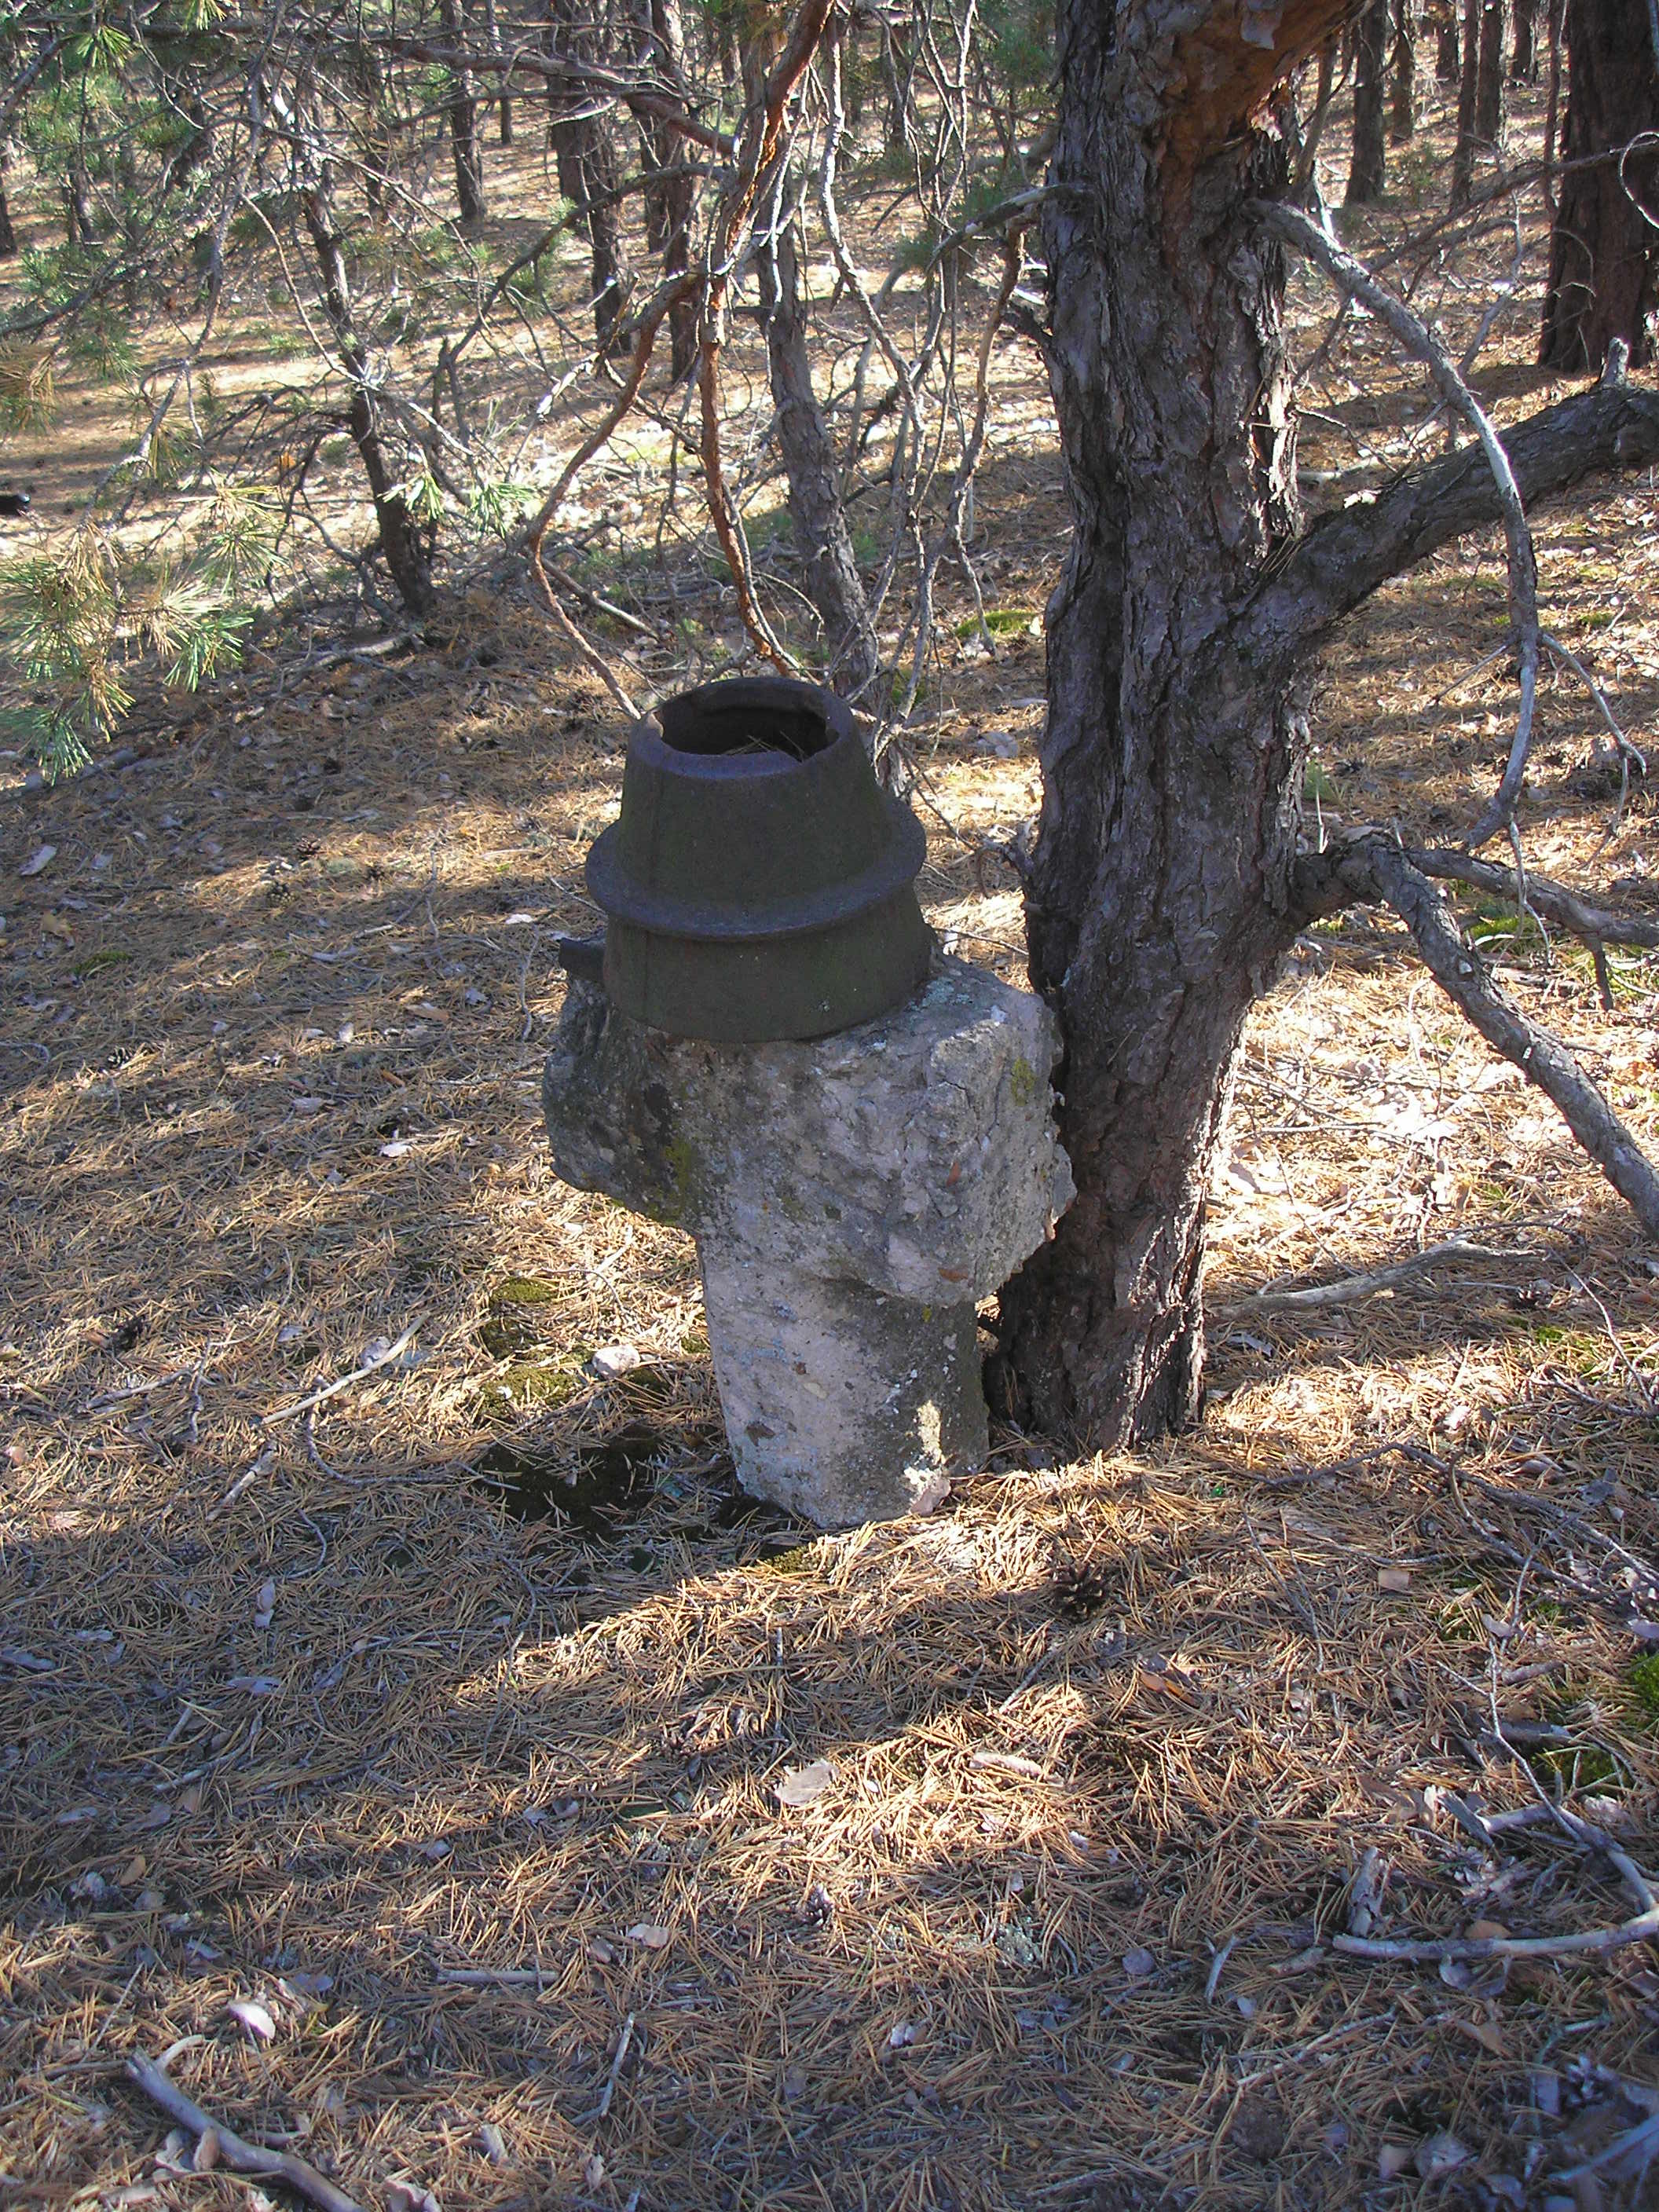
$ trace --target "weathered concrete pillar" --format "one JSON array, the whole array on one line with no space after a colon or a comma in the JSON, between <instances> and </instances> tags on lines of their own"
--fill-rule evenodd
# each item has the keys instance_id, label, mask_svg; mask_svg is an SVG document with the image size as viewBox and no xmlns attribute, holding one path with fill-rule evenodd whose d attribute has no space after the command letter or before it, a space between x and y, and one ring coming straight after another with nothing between
<instances>
[{"instance_id":1,"label":"weathered concrete pillar","mask_svg":"<svg viewBox=\"0 0 1659 2212\"><path fill-rule=\"evenodd\" d=\"M812 1041L724 1046L672 1036L623 1017L594 986L573 979L543 1086L556 1171L566 1180L690 1231L698 1245L714 1365L738 1476L745 1488L828 1528L932 1509L951 1475L981 1464L988 1443L974 1310L1048 1234L1074 1188L1054 1130L1048 1076L1059 1053L1058 1028L1042 1001L961 962L941 959L915 997L874 1021Z\"/></svg>"}]
</instances>

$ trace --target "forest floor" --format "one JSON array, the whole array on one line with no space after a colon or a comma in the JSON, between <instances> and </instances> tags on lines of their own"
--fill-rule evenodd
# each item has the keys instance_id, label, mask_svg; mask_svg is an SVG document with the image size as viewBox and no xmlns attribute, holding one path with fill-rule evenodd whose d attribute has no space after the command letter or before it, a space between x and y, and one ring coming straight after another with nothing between
<instances>
[{"instance_id":1,"label":"forest floor","mask_svg":"<svg viewBox=\"0 0 1659 2212\"><path fill-rule=\"evenodd\" d=\"M0 1178L7 1243L0 1297L0 2197L24 2205L242 2203L248 2184L204 2173L122 2075L129 2051L156 2057L210 2113L301 2154L364 2204L688 2208L1510 2205L1620 2201L1616 2157L1587 2184L1553 2181L1659 2111L1659 1972L1646 1946L1444 1969L1344 1956L1357 1869L1377 1853L1376 1929L1402 1939L1495 1927L1554 1942L1632 1911L1614 1873L1545 1819L1484 1838L1473 1808L1524 1813L1555 1790L1653 1867L1659 1662L1644 1656L1659 1531L1659 1263L1547 1106L1485 1051L1383 924L1315 931L1253 1019L1212 1233L1212 1389L1202 1428L1157 1451L1070 1461L1011 1431L935 1516L823 1538L741 1497L722 1448L690 1244L553 1179L538 1116L538 1069L561 1005L554 938L592 927L580 862L617 802L624 731L517 585L458 587L423 646L383 654L289 619L125 769L0 800ZM978 843L1032 814L1043 671L1036 623L1066 543L1053 425L1032 355L1012 340L977 523L1012 634L949 657L915 746L932 834L923 902L965 955L1020 973L1018 896ZM1381 598L1334 642L1316 714L1318 811L1449 831L1506 745L1513 684L1480 661L1502 623L1492 546L1449 555ZM1549 623L1593 662L1636 740L1659 736L1654 488L1598 484L1539 521ZM1656 803L1639 785L1618 823L1589 700L1551 678L1525 828L1534 867L1655 903ZM1649 1146L1659 1146L1659 975L1620 959L1606 1014L1586 958L1490 914L1476 925L1516 997L1571 1040ZM1358 362L1304 449L1345 497L1420 434L1421 392ZM1310 1310L1252 1304L1264 1286L1332 1280L1455 1239L1468 1246L1370 1296ZM1482 386L1510 416L1541 403L1525 288ZM825 1760L831 1782L806 1806L780 1802L784 1771ZM608 1384L586 1363L620 1341L645 1364ZM1337 454L1338 417L1373 455Z\"/></svg>"}]
</instances>

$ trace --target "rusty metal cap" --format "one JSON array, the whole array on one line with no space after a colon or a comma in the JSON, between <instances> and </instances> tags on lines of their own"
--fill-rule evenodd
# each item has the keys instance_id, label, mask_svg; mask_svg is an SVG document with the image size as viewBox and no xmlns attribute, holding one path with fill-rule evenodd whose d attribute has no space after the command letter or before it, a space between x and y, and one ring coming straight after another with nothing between
<instances>
[{"instance_id":1,"label":"rusty metal cap","mask_svg":"<svg viewBox=\"0 0 1659 2212\"><path fill-rule=\"evenodd\" d=\"M933 946L913 887L925 854L925 833L905 806L880 791L843 701L815 686L770 678L723 681L668 700L630 732L620 818L598 839L586 860L587 885L607 916L605 989L624 1012L673 1033L728 1042L817 1036L871 1018L910 995L924 977Z\"/></svg>"}]
</instances>

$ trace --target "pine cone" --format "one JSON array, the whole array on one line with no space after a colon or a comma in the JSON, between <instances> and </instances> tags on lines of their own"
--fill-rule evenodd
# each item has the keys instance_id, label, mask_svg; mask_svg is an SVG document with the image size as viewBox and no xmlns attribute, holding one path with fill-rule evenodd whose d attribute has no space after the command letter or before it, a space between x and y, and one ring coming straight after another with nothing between
<instances>
[{"instance_id":1,"label":"pine cone","mask_svg":"<svg viewBox=\"0 0 1659 2212\"><path fill-rule=\"evenodd\" d=\"M1107 1599L1109 1586L1108 1576L1100 1566L1089 1561L1063 1560L1055 1566L1051 1593L1054 1610L1060 1617L1081 1620L1090 1618L1101 1610Z\"/></svg>"}]
</instances>

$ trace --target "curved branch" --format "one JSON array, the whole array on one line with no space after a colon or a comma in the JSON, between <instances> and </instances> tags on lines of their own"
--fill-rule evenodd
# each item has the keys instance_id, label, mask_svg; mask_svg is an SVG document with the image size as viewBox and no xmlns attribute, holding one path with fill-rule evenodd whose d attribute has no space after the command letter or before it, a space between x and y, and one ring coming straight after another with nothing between
<instances>
[{"instance_id":1,"label":"curved branch","mask_svg":"<svg viewBox=\"0 0 1659 2212\"><path fill-rule=\"evenodd\" d=\"M1474 432L1492 477L1496 501L1507 539L1509 609L1518 653L1521 696L1515 734L1499 787L1468 835L1471 847L1484 842L1510 821L1522 786L1533 727L1540 654L1536 560L1523 502L1508 455L1491 419L1475 398L1445 345L1423 321L1306 215L1281 203L1258 203L1257 210L1265 223L1322 266L1347 295L1358 300L1390 330L1405 350L1427 368L1446 404L1463 417Z\"/></svg>"},{"instance_id":2,"label":"curved branch","mask_svg":"<svg viewBox=\"0 0 1659 2212\"><path fill-rule=\"evenodd\" d=\"M1538 913L1589 945L1608 944L1659 950L1659 921L1625 915L1590 905L1567 889L1528 871L1525 880L1526 903ZM1428 877L1460 881L1516 905L1517 886L1513 871L1458 851L1406 846L1402 848L1409 862Z\"/></svg>"},{"instance_id":3,"label":"curved branch","mask_svg":"<svg viewBox=\"0 0 1659 2212\"><path fill-rule=\"evenodd\" d=\"M1263 648L1303 646L1390 580L1425 562L1450 543L1499 519L1496 487L1477 450L1467 447L1385 488L1373 501L1334 512L1314 524L1251 603L1250 627ZM1589 476L1659 461L1659 395L1625 385L1609 390L1594 389L1547 408L1499 434L1523 503L1529 507L1572 488Z\"/></svg>"},{"instance_id":4,"label":"curved branch","mask_svg":"<svg viewBox=\"0 0 1659 2212\"><path fill-rule=\"evenodd\" d=\"M1400 846L1383 835L1358 835L1317 855L1304 855L1295 869L1295 893L1310 918L1364 902L1386 904L1406 923L1433 976L1486 1040L1553 1101L1578 1142L1633 1209L1649 1234L1659 1237L1659 1178L1633 1135L1564 1042L1521 1013L1506 998L1462 933L1443 897Z\"/></svg>"}]
</instances>

